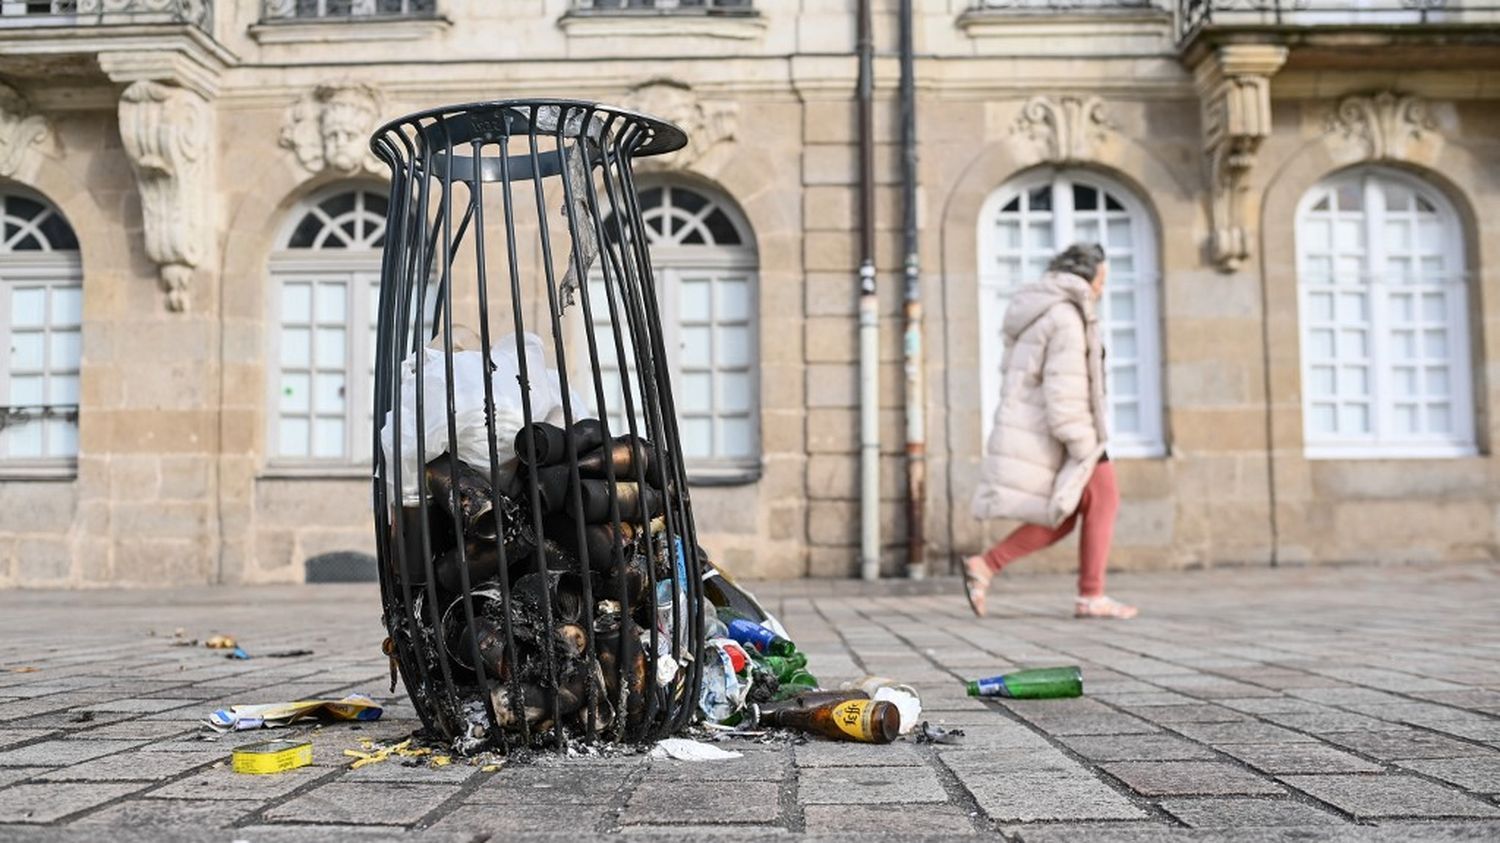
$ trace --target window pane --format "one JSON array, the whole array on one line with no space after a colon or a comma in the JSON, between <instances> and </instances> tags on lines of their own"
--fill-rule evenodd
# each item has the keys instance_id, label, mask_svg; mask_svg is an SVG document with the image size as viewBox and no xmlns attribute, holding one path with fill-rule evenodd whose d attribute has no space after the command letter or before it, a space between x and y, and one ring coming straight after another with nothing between
<instances>
[{"instance_id":1,"label":"window pane","mask_svg":"<svg viewBox=\"0 0 1500 843\"><path fill-rule=\"evenodd\" d=\"M1134 329L1113 330L1111 344L1108 350L1110 354L1123 358L1133 359L1137 357L1136 335Z\"/></svg>"},{"instance_id":2,"label":"window pane","mask_svg":"<svg viewBox=\"0 0 1500 843\"><path fill-rule=\"evenodd\" d=\"M1340 421L1341 428L1344 432L1352 434L1366 434L1370 432L1369 419L1369 410L1368 405L1360 403L1346 403L1341 406Z\"/></svg>"},{"instance_id":3,"label":"window pane","mask_svg":"<svg viewBox=\"0 0 1500 843\"><path fill-rule=\"evenodd\" d=\"M1308 309L1307 319L1318 321L1332 321L1334 317L1334 296L1326 293L1318 293L1307 295Z\"/></svg>"},{"instance_id":4,"label":"window pane","mask_svg":"<svg viewBox=\"0 0 1500 843\"><path fill-rule=\"evenodd\" d=\"M40 406L46 403L44 393L44 380L42 376L13 376L10 381L10 388L9 403L13 405L26 406Z\"/></svg>"},{"instance_id":5,"label":"window pane","mask_svg":"<svg viewBox=\"0 0 1500 843\"><path fill-rule=\"evenodd\" d=\"M344 284L320 283L316 289L316 314L319 321L324 323L333 322L341 323L346 321L346 304L347 296Z\"/></svg>"},{"instance_id":6,"label":"window pane","mask_svg":"<svg viewBox=\"0 0 1500 843\"><path fill-rule=\"evenodd\" d=\"M1314 432L1322 434L1332 434L1338 432L1335 404L1314 404L1312 409L1310 418Z\"/></svg>"},{"instance_id":7,"label":"window pane","mask_svg":"<svg viewBox=\"0 0 1500 843\"><path fill-rule=\"evenodd\" d=\"M280 362L283 367L292 368L305 368L311 365L311 332L304 328L284 328L281 333L280 346Z\"/></svg>"},{"instance_id":8,"label":"window pane","mask_svg":"<svg viewBox=\"0 0 1500 843\"><path fill-rule=\"evenodd\" d=\"M79 379L77 375L53 375L48 381L48 403L55 405L77 405L79 401Z\"/></svg>"},{"instance_id":9,"label":"window pane","mask_svg":"<svg viewBox=\"0 0 1500 843\"><path fill-rule=\"evenodd\" d=\"M1126 367L1112 367L1109 376L1108 385L1111 394L1123 397L1132 397L1137 396L1139 389L1136 367Z\"/></svg>"},{"instance_id":10,"label":"window pane","mask_svg":"<svg viewBox=\"0 0 1500 843\"><path fill-rule=\"evenodd\" d=\"M704 327L682 327L679 332L682 356L685 365L695 366L707 366L713 364L711 328Z\"/></svg>"},{"instance_id":11,"label":"window pane","mask_svg":"<svg viewBox=\"0 0 1500 843\"><path fill-rule=\"evenodd\" d=\"M35 458L44 456L43 449L43 426L40 420L29 420L7 427L3 432L6 446L5 451L6 455L13 458Z\"/></svg>"},{"instance_id":12,"label":"window pane","mask_svg":"<svg viewBox=\"0 0 1500 843\"><path fill-rule=\"evenodd\" d=\"M712 401L713 389L712 378L709 373L684 373L681 380L682 384L682 393L679 399L679 410L683 413L708 413L712 411Z\"/></svg>"},{"instance_id":13,"label":"window pane","mask_svg":"<svg viewBox=\"0 0 1500 843\"><path fill-rule=\"evenodd\" d=\"M686 459L705 459L713 456L712 419L704 417L683 417L680 421L681 446Z\"/></svg>"},{"instance_id":14,"label":"window pane","mask_svg":"<svg viewBox=\"0 0 1500 843\"><path fill-rule=\"evenodd\" d=\"M1427 368L1425 374L1426 391L1428 395L1445 397L1450 394L1448 370L1447 366L1433 366Z\"/></svg>"},{"instance_id":15,"label":"window pane","mask_svg":"<svg viewBox=\"0 0 1500 843\"><path fill-rule=\"evenodd\" d=\"M316 385L315 404L317 411L321 413L336 412L344 413L345 407L344 385L345 375L341 373L319 373L316 378Z\"/></svg>"},{"instance_id":16,"label":"window pane","mask_svg":"<svg viewBox=\"0 0 1500 843\"><path fill-rule=\"evenodd\" d=\"M81 357L81 340L80 335L76 330L51 333L51 344L49 366L53 371L62 370L74 370L78 368Z\"/></svg>"},{"instance_id":17,"label":"window pane","mask_svg":"<svg viewBox=\"0 0 1500 843\"><path fill-rule=\"evenodd\" d=\"M1120 247L1132 245L1131 226L1127 219L1109 220L1107 228L1108 237L1107 246Z\"/></svg>"},{"instance_id":18,"label":"window pane","mask_svg":"<svg viewBox=\"0 0 1500 843\"><path fill-rule=\"evenodd\" d=\"M309 443L310 427L307 419L300 417L282 417L279 421L280 445L279 450L280 456L291 457L306 457L309 452Z\"/></svg>"},{"instance_id":19,"label":"window pane","mask_svg":"<svg viewBox=\"0 0 1500 843\"><path fill-rule=\"evenodd\" d=\"M1423 332L1424 338L1424 353L1429 358L1446 358L1448 353L1447 332L1443 330L1429 330Z\"/></svg>"},{"instance_id":20,"label":"window pane","mask_svg":"<svg viewBox=\"0 0 1500 843\"><path fill-rule=\"evenodd\" d=\"M1123 402L1114 405L1111 420L1113 427L1121 434L1125 435L1136 434L1140 433L1140 412L1139 405L1134 402Z\"/></svg>"},{"instance_id":21,"label":"window pane","mask_svg":"<svg viewBox=\"0 0 1500 843\"><path fill-rule=\"evenodd\" d=\"M1396 397L1414 397L1418 394L1417 375L1417 368L1408 366L1400 366L1392 368L1392 388Z\"/></svg>"},{"instance_id":22,"label":"window pane","mask_svg":"<svg viewBox=\"0 0 1500 843\"><path fill-rule=\"evenodd\" d=\"M56 458L61 457L74 457L78 454L77 429L77 422L63 419L50 419L46 421L47 456Z\"/></svg>"},{"instance_id":23,"label":"window pane","mask_svg":"<svg viewBox=\"0 0 1500 843\"><path fill-rule=\"evenodd\" d=\"M753 315L750 301L749 284L742 278L721 279L717 285L719 297L717 318L721 321L748 321Z\"/></svg>"},{"instance_id":24,"label":"window pane","mask_svg":"<svg viewBox=\"0 0 1500 843\"><path fill-rule=\"evenodd\" d=\"M39 332L13 333L11 339L11 356L10 363L12 371L21 370L34 370L41 369L45 363L45 346L43 334Z\"/></svg>"},{"instance_id":25,"label":"window pane","mask_svg":"<svg viewBox=\"0 0 1500 843\"><path fill-rule=\"evenodd\" d=\"M753 365L752 345L749 328L741 326L728 326L718 329L718 340L719 344L717 360L719 365L727 367L749 367Z\"/></svg>"},{"instance_id":26,"label":"window pane","mask_svg":"<svg viewBox=\"0 0 1500 843\"><path fill-rule=\"evenodd\" d=\"M710 321L712 314L711 284L706 280L684 280L680 286L679 298L680 318L685 321Z\"/></svg>"},{"instance_id":27,"label":"window pane","mask_svg":"<svg viewBox=\"0 0 1500 843\"><path fill-rule=\"evenodd\" d=\"M305 283L294 283L288 282L283 285L281 315L282 321L286 323L308 323L312 321L312 291L311 284Z\"/></svg>"},{"instance_id":28,"label":"window pane","mask_svg":"<svg viewBox=\"0 0 1500 843\"><path fill-rule=\"evenodd\" d=\"M1444 294L1438 293L1429 293L1422 296L1422 315L1424 320L1430 322L1445 322L1447 317L1447 311Z\"/></svg>"},{"instance_id":29,"label":"window pane","mask_svg":"<svg viewBox=\"0 0 1500 843\"><path fill-rule=\"evenodd\" d=\"M51 322L54 327L76 326L81 324L82 310L82 294L81 287L75 285L63 286L52 286L52 303Z\"/></svg>"},{"instance_id":30,"label":"window pane","mask_svg":"<svg viewBox=\"0 0 1500 843\"><path fill-rule=\"evenodd\" d=\"M1398 404L1393 410L1393 421L1396 434L1415 434L1418 430L1418 406L1413 404Z\"/></svg>"},{"instance_id":31,"label":"window pane","mask_svg":"<svg viewBox=\"0 0 1500 843\"><path fill-rule=\"evenodd\" d=\"M752 408L752 401L753 389L749 375L742 373L729 372L720 374L720 411L732 413L741 412L749 412Z\"/></svg>"},{"instance_id":32,"label":"window pane","mask_svg":"<svg viewBox=\"0 0 1500 843\"><path fill-rule=\"evenodd\" d=\"M305 413L311 411L310 394L310 379L307 374L286 372L281 375L280 399L279 406L282 411L288 413Z\"/></svg>"},{"instance_id":33,"label":"window pane","mask_svg":"<svg viewBox=\"0 0 1500 843\"><path fill-rule=\"evenodd\" d=\"M1432 433L1449 433L1452 428L1451 410L1449 404L1429 404L1427 410L1428 430Z\"/></svg>"},{"instance_id":34,"label":"window pane","mask_svg":"<svg viewBox=\"0 0 1500 843\"><path fill-rule=\"evenodd\" d=\"M754 456L756 449L752 420L745 417L728 417L721 421L721 457L742 459Z\"/></svg>"},{"instance_id":35,"label":"window pane","mask_svg":"<svg viewBox=\"0 0 1500 843\"><path fill-rule=\"evenodd\" d=\"M346 331L341 328L322 328L317 331L315 338L315 357L316 365L320 367L342 367L345 361Z\"/></svg>"},{"instance_id":36,"label":"window pane","mask_svg":"<svg viewBox=\"0 0 1500 843\"><path fill-rule=\"evenodd\" d=\"M320 458L337 458L345 455L345 447L344 438L345 422L343 418L319 417L315 420L314 431L313 456Z\"/></svg>"},{"instance_id":37,"label":"window pane","mask_svg":"<svg viewBox=\"0 0 1500 843\"><path fill-rule=\"evenodd\" d=\"M1336 369L1331 366L1315 366L1310 369L1309 376L1309 390L1312 394L1320 396L1331 396L1336 394Z\"/></svg>"},{"instance_id":38,"label":"window pane","mask_svg":"<svg viewBox=\"0 0 1500 843\"><path fill-rule=\"evenodd\" d=\"M1117 292L1110 295L1110 310L1109 317L1111 321L1124 322L1134 322L1135 316L1134 294L1129 292Z\"/></svg>"},{"instance_id":39,"label":"window pane","mask_svg":"<svg viewBox=\"0 0 1500 843\"><path fill-rule=\"evenodd\" d=\"M46 291L39 287L19 287L12 290L11 303L11 326L18 327L42 326L46 319Z\"/></svg>"}]
</instances>

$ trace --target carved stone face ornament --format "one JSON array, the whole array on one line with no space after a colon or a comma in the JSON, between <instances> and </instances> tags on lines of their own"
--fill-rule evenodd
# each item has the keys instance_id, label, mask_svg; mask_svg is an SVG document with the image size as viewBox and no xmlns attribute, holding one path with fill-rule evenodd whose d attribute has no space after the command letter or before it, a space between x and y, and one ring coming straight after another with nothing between
<instances>
[{"instance_id":1,"label":"carved stone face ornament","mask_svg":"<svg viewBox=\"0 0 1500 843\"><path fill-rule=\"evenodd\" d=\"M313 174L329 170L351 175L362 170L378 170L379 166L366 145L366 140L373 131L381 113L381 97L373 88L363 85L322 85L301 98L288 109L280 140L281 145L292 150L303 167Z\"/></svg>"}]
</instances>

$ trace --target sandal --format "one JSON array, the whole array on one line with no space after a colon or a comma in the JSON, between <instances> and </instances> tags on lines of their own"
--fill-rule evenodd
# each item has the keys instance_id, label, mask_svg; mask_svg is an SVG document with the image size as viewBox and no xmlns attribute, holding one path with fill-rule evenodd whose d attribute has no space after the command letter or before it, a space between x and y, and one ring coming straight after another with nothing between
<instances>
[{"instance_id":1,"label":"sandal","mask_svg":"<svg viewBox=\"0 0 1500 843\"><path fill-rule=\"evenodd\" d=\"M993 576L990 572L984 558L980 556L972 556L965 559L963 563L965 593L972 611L978 617L984 617L986 613L986 596L988 587Z\"/></svg>"},{"instance_id":2,"label":"sandal","mask_svg":"<svg viewBox=\"0 0 1500 843\"><path fill-rule=\"evenodd\" d=\"M1136 607L1121 603L1107 596L1102 595L1094 597L1078 597L1075 602L1075 618L1086 619L1113 619L1124 620L1136 617L1139 611Z\"/></svg>"}]
</instances>

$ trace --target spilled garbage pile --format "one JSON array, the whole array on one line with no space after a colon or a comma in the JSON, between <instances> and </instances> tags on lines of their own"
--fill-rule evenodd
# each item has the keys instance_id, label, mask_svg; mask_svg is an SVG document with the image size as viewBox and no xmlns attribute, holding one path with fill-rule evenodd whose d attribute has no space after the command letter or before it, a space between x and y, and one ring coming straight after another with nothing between
<instances>
[{"instance_id":1,"label":"spilled garbage pile","mask_svg":"<svg viewBox=\"0 0 1500 843\"><path fill-rule=\"evenodd\" d=\"M386 611L394 680L399 666L419 713L461 753L507 744L514 735L523 746L539 744L541 734L630 741L687 724L702 641L697 576L701 568L684 497L679 493L679 468L643 435L611 435L577 395L565 391L557 371L546 368L540 337L527 333L521 354L512 335L493 345L492 352L424 350L421 375L410 358L401 381L400 412L387 414L381 433L388 493L396 502L389 525L393 547ZM421 465L414 454L439 454Z\"/></svg>"}]
</instances>

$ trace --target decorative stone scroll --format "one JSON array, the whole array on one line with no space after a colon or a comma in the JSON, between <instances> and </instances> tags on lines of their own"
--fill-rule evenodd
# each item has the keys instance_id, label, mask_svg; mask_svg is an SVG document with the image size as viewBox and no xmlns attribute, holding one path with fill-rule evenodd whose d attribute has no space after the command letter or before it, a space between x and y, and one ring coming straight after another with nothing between
<instances>
[{"instance_id":1,"label":"decorative stone scroll","mask_svg":"<svg viewBox=\"0 0 1500 843\"><path fill-rule=\"evenodd\" d=\"M186 310L193 271L202 264L208 251L212 229L209 197L211 166L211 113L207 102L196 92L161 81L142 80L131 83L121 95L119 118L122 141L135 173L142 204L146 254L159 265L161 282L171 311Z\"/></svg>"},{"instance_id":2,"label":"decorative stone scroll","mask_svg":"<svg viewBox=\"0 0 1500 843\"><path fill-rule=\"evenodd\" d=\"M1272 130L1269 80L1287 59L1286 47L1260 44L1234 44L1222 46L1206 56L1195 69L1195 82L1200 99L1205 159L1210 190L1213 230L1211 248L1212 261L1223 271L1234 271L1249 255L1253 232L1252 208L1247 207L1249 178L1260 145Z\"/></svg>"},{"instance_id":3,"label":"decorative stone scroll","mask_svg":"<svg viewBox=\"0 0 1500 843\"><path fill-rule=\"evenodd\" d=\"M0 82L0 176L28 180L31 172L38 162L38 152L52 140L52 130L44 117L34 112L30 104L18 91Z\"/></svg>"},{"instance_id":4,"label":"decorative stone scroll","mask_svg":"<svg viewBox=\"0 0 1500 843\"><path fill-rule=\"evenodd\" d=\"M1341 157L1354 160L1385 161L1411 161L1423 146L1437 140L1437 122L1433 116L1430 104L1424 99L1391 91L1385 91L1365 96L1352 96L1341 100L1326 121L1326 129L1334 141L1341 147Z\"/></svg>"},{"instance_id":5,"label":"decorative stone scroll","mask_svg":"<svg viewBox=\"0 0 1500 843\"><path fill-rule=\"evenodd\" d=\"M688 137L688 144L683 149L658 159L676 166L689 167L698 162L718 145L735 139L738 117L738 104L731 102L705 101L698 98L687 84L672 80L655 80L636 87L625 97L624 104L629 108L675 123L685 131Z\"/></svg>"},{"instance_id":6,"label":"decorative stone scroll","mask_svg":"<svg viewBox=\"0 0 1500 843\"><path fill-rule=\"evenodd\" d=\"M382 167L369 148L368 141L384 111L382 98L377 90L366 84L321 85L305 95L288 108L280 135L280 144L293 151L299 163L313 174L329 170L348 175L364 171L380 172Z\"/></svg>"},{"instance_id":7,"label":"decorative stone scroll","mask_svg":"<svg viewBox=\"0 0 1500 843\"><path fill-rule=\"evenodd\" d=\"M1115 126L1108 116L1104 101L1096 96L1065 96L1055 99L1042 94L1029 99L1022 108L1012 128L1012 134L1033 144L1039 160L1055 163L1066 163L1097 159L1099 150Z\"/></svg>"}]
</instances>

